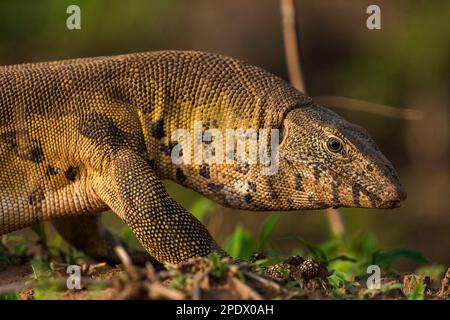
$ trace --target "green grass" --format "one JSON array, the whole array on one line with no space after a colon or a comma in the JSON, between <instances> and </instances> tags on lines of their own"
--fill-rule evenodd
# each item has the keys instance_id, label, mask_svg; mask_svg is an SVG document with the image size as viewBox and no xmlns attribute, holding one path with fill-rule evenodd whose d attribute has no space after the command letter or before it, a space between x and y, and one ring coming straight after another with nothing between
<instances>
[{"instance_id":1,"label":"green grass","mask_svg":"<svg viewBox=\"0 0 450 320\"><path fill-rule=\"evenodd\" d=\"M223 247L233 257L248 261L254 252L263 253L265 258L255 262L256 269L277 263L292 255L300 255L306 258L311 258L327 266L330 273L328 280L334 297L343 298L357 291L360 285L355 279L362 280L368 277L367 266L375 264L381 268L383 277L395 271L393 267L399 259L408 259L421 265L416 274L428 275L436 279L442 276L445 270L444 266L436 265L427 265L428 261L420 252L411 249L399 247L395 248L380 248L374 235L370 234L357 236L352 239L344 237L332 236L327 240L318 244L312 243L297 235L285 236L277 241L293 241L298 244L292 252L282 252L274 245L275 241L271 241L280 219L280 213L273 213L264 221L256 234L238 224L235 229L226 240ZM57 290L62 290L60 281L54 281L57 277L50 268L50 262L55 260L69 264L74 264L81 259L86 259L83 253L70 248L66 250L61 249L62 239L57 233L52 239L48 238L42 225L37 225L30 228L38 238L33 243L41 249L32 257L31 264L34 273L31 280L38 284L34 295L38 299L55 299ZM0 261L10 262L12 257L22 257L26 255L29 244L22 237L15 235L3 235L0 241ZM212 215L215 205L210 201L201 197L190 209L196 217L202 220L208 215ZM222 262L218 256L211 256L212 268L210 274L219 278L227 269L227 265ZM417 283L413 291L407 294L407 298L412 300L423 299L425 288L423 284ZM129 243L136 240L130 229L124 225L120 233L121 238ZM386 294L395 289L402 289L400 284L382 285L379 293ZM170 284L175 288L184 286L186 276L181 276ZM19 297L14 294L2 294L0 299L15 299ZM362 291L361 299L367 297L373 290L366 290ZM287 285L295 289L295 282ZM299 297L304 294L301 290L298 293Z\"/></svg>"}]
</instances>

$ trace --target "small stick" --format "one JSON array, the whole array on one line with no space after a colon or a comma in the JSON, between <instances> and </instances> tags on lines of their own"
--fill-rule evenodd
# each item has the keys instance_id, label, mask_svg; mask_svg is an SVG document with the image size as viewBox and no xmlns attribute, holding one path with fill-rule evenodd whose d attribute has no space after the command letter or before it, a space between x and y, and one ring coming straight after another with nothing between
<instances>
[{"instance_id":1,"label":"small stick","mask_svg":"<svg viewBox=\"0 0 450 320\"><path fill-rule=\"evenodd\" d=\"M293 0L281 0L280 7L281 14L282 18L282 23L285 52L285 56L288 69L289 79L293 86L300 91L305 92L305 87L302 75L299 54L297 38L297 34L295 20L295 8Z\"/></svg>"},{"instance_id":2,"label":"small stick","mask_svg":"<svg viewBox=\"0 0 450 320\"><path fill-rule=\"evenodd\" d=\"M261 284L267 288L269 288L278 292L282 291L283 288L277 283L273 281L266 279L255 274L251 272L245 271L243 271L243 274L249 278L256 281Z\"/></svg>"},{"instance_id":3,"label":"small stick","mask_svg":"<svg viewBox=\"0 0 450 320\"><path fill-rule=\"evenodd\" d=\"M169 288L157 282L152 283L148 284L148 294L150 299L157 299L164 298L172 300L181 300L185 299L185 295L181 292L177 290Z\"/></svg>"},{"instance_id":4,"label":"small stick","mask_svg":"<svg viewBox=\"0 0 450 320\"><path fill-rule=\"evenodd\" d=\"M116 253L123 265L126 270L130 270L134 269L134 267L130 257L127 253L125 249L121 246L116 246L114 249Z\"/></svg>"},{"instance_id":5,"label":"small stick","mask_svg":"<svg viewBox=\"0 0 450 320\"><path fill-rule=\"evenodd\" d=\"M371 102L338 96L316 96L318 97L313 97L314 101L328 107L333 108L339 108L358 111L371 113L383 116L408 120L420 120L424 117L423 113L419 110L407 108L399 108Z\"/></svg>"},{"instance_id":6,"label":"small stick","mask_svg":"<svg viewBox=\"0 0 450 320\"><path fill-rule=\"evenodd\" d=\"M200 275L196 280L193 287L192 294L192 299L195 300L200 300L201 296L201 292L200 285L203 279L208 275L211 270L211 268L209 268L201 274Z\"/></svg>"},{"instance_id":7,"label":"small stick","mask_svg":"<svg viewBox=\"0 0 450 320\"><path fill-rule=\"evenodd\" d=\"M262 300L263 300L262 296L260 295L255 291L236 277L235 276L231 279L236 288L236 290L240 292L243 299Z\"/></svg>"},{"instance_id":8,"label":"small stick","mask_svg":"<svg viewBox=\"0 0 450 320\"><path fill-rule=\"evenodd\" d=\"M294 0L281 0L280 5L282 20L285 54L289 78L292 85L298 90L306 94L306 90L302 74L300 57L298 47L296 26L295 25L296 20L295 13L295 5ZM338 232L337 235L342 236L345 232L344 224L341 216L338 210L329 209L325 211L328 222L332 230Z\"/></svg>"},{"instance_id":9,"label":"small stick","mask_svg":"<svg viewBox=\"0 0 450 320\"><path fill-rule=\"evenodd\" d=\"M37 286L35 284L19 283L10 283L12 284L7 284L0 287L0 294L16 292L23 290L29 289L33 289Z\"/></svg>"}]
</instances>

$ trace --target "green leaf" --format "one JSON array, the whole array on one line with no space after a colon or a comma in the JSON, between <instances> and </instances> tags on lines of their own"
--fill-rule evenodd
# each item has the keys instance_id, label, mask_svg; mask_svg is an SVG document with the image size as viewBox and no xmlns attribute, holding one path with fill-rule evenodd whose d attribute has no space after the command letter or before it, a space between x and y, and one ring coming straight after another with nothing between
<instances>
[{"instance_id":1,"label":"green leaf","mask_svg":"<svg viewBox=\"0 0 450 320\"><path fill-rule=\"evenodd\" d=\"M415 262L422 263L427 263L428 261L421 253L415 250L408 249L404 248L395 248L385 251L381 251L374 257L375 263L373 263L383 267L389 268L394 262L403 257Z\"/></svg>"},{"instance_id":2,"label":"green leaf","mask_svg":"<svg viewBox=\"0 0 450 320\"><path fill-rule=\"evenodd\" d=\"M258 242L258 251L263 252L266 245L268 237L270 236L279 220L281 215L278 213L274 213L269 216L264 222L259 231Z\"/></svg>"},{"instance_id":3,"label":"green leaf","mask_svg":"<svg viewBox=\"0 0 450 320\"><path fill-rule=\"evenodd\" d=\"M20 300L20 298L18 294L14 292L10 292L12 293L4 293L0 294L0 300Z\"/></svg>"},{"instance_id":4,"label":"green leaf","mask_svg":"<svg viewBox=\"0 0 450 320\"><path fill-rule=\"evenodd\" d=\"M313 259L319 262L323 263L327 263L328 259L326 253L317 245L315 245L298 236L296 236L292 238L303 244L309 251ZM283 239L289 239L292 237L286 237Z\"/></svg>"},{"instance_id":5,"label":"green leaf","mask_svg":"<svg viewBox=\"0 0 450 320\"><path fill-rule=\"evenodd\" d=\"M123 241L128 242L130 242L133 237L133 234L131 230L128 226L124 225L120 232L120 237Z\"/></svg>"},{"instance_id":6,"label":"green leaf","mask_svg":"<svg viewBox=\"0 0 450 320\"><path fill-rule=\"evenodd\" d=\"M349 257L345 255L341 255L330 259L327 261L328 263L334 261L342 261L357 262L357 259Z\"/></svg>"},{"instance_id":7,"label":"green leaf","mask_svg":"<svg viewBox=\"0 0 450 320\"><path fill-rule=\"evenodd\" d=\"M242 226L238 225L235 230L231 236L227 241L225 247L228 247L228 251L231 256L236 257L240 255L242 245L242 241L244 230Z\"/></svg>"},{"instance_id":8,"label":"green leaf","mask_svg":"<svg viewBox=\"0 0 450 320\"><path fill-rule=\"evenodd\" d=\"M386 284L382 285L380 290L383 295L387 294L391 291L397 289L403 289L403 284L397 283L393 283L395 284Z\"/></svg>"},{"instance_id":9,"label":"green leaf","mask_svg":"<svg viewBox=\"0 0 450 320\"><path fill-rule=\"evenodd\" d=\"M204 197L199 197L201 198L197 199L190 209L189 211L198 219L202 222L205 217L205 216L214 211L214 203L208 199Z\"/></svg>"},{"instance_id":10,"label":"green leaf","mask_svg":"<svg viewBox=\"0 0 450 320\"><path fill-rule=\"evenodd\" d=\"M44 228L42 224L35 224L37 225L30 226L30 228L38 237L38 242L42 244L46 244L47 242L47 238L45 233Z\"/></svg>"},{"instance_id":11,"label":"green leaf","mask_svg":"<svg viewBox=\"0 0 450 320\"><path fill-rule=\"evenodd\" d=\"M412 291L406 295L408 300L423 300L425 296L425 290L426 286L424 284L416 282L416 285Z\"/></svg>"},{"instance_id":12,"label":"green leaf","mask_svg":"<svg viewBox=\"0 0 450 320\"><path fill-rule=\"evenodd\" d=\"M53 238L51 242L51 246L55 248L59 248L61 246L62 240L62 236L58 233L57 233L54 238Z\"/></svg>"},{"instance_id":13,"label":"green leaf","mask_svg":"<svg viewBox=\"0 0 450 320\"><path fill-rule=\"evenodd\" d=\"M9 242L18 242L22 243L26 241L22 235L10 234L6 234L1 236L1 243L5 245Z\"/></svg>"},{"instance_id":14,"label":"green leaf","mask_svg":"<svg viewBox=\"0 0 450 320\"><path fill-rule=\"evenodd\" d=\"M255 250L256 247L254 242L252 233L250 231L246 230L240 225L238 225L233 233L225 242L224 249L233 257L247 260Z\"/></svg>"},{"instance_id":15,"label":"green leaf","mask_svg":"<svg viewBox=\"0 0 450 320\"><path fill-rule=\"evenodd\" d=\"M428 276L433 279L439 279L444 273L446 269L444 265L427 265L429 266L424 266L422 267L417 269L415 273L421 275L423 275Z\"/></svg>"},{"instance_id":16,"label":"green leaf","mask_svg":"<svg viewBox=\"0 0 450 320\"><path fill-rule=\"evenodd\" d=\"M333 273L333 274L328 277L328 280L332 288L336 288L335 289L339 288L343 285L343 281L345 281L340 277Z\"/></svg>"}]
</instances>

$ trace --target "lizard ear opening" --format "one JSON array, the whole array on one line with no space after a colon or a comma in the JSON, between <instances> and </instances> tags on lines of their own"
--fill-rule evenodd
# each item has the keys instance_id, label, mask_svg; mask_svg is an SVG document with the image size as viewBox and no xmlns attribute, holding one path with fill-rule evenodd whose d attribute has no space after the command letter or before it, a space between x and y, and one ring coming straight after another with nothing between
<instances>
[{"instance_id":1,"label":"lizard ear opening","mask_svg":"<svg viewBox=\"0 0 450 320\"><path fill-rule=\"evenodd\" d=\"M280 146L285 142L287 134L287 129L285 125L283 123L278 129L279 136L278 143L278 147L282 147Z\"/></svg>"},{"instance_id":2,"label":"lizard ear opening","mask_svg":"<svg viewBox=\"0 0 450 320\"><path fill-rule=\"evenodd\" d=\"M279 130L279 143L280 145L283 141L285 137L285 126L283 125L282 124L278 130Z\"/></svg>"}]
</instances>

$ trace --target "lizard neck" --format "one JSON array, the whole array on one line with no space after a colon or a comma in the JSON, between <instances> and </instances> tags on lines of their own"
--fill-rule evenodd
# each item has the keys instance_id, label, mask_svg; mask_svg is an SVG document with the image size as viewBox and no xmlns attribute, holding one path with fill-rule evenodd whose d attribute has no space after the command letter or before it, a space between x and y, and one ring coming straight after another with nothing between
<instances>
[{"instance_id":1,"label":"lizard neck","mask_svg":"<svg viewBox=\"0 0 450 320\"><path fill-rule=\"evenodd\" d=\"M136 66L139 81L134 82L134 103L139 106L139 115L148 152L149 163L162 179L169 179L188 187L228 206L250 209L268 208L268 204L257 200L250 194L256 192L255 185L262 183L270 186L272 182L267 177L260 181L262 167L258 164L237 163L237 154L231 163L227 162L228 152L227 143L231 143L237 148L237 138L239 129L245 134L252 130L261 138L261 129L267 130L265 143L258 140L258 146L262 143L269 144L271 140L271 129L277 130L281 125L284 117L289 110L310 103L310 99L288 86L286 82L265 71L230 58L209 54L194 52L164 52L157 56L147 57L145 62ZM173 158L174 147L183 160L177 163ZM208 148L214 159L207 159ZM235 133L234 138L227 138L231 131ZM270 203L276 206L276 202L272 199ZM271 92L266 91L268 87L273 88ZM266 148L270 153L270 145ZM249 147L244 147L247 153ZM266 86L269 81L272 85Z\"/></svg>"}]
</instances>

